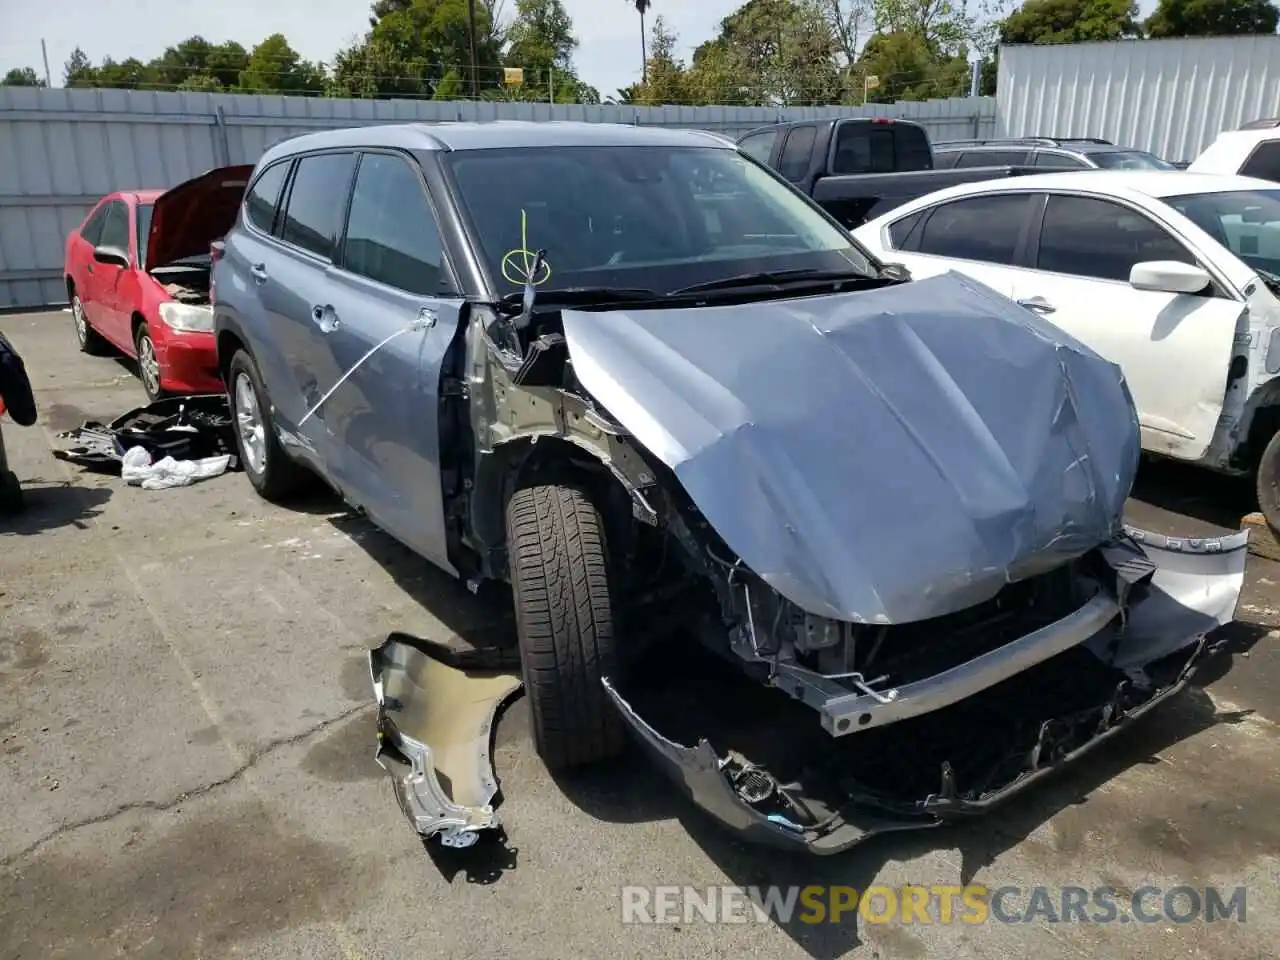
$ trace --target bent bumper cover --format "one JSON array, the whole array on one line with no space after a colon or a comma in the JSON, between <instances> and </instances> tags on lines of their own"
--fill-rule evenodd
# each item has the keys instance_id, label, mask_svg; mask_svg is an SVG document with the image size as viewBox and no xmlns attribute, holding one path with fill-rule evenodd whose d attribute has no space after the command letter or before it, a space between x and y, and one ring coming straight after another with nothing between
<instances>
[{"instance_id":1,"label":"bent bumper cover","mask_svg":"<svg viewBox=\"0 0 1280 960\"><path fill-rule=\"evenodd\" d=\"M1075 645L1121 671L1135 669L1186 649L1189 656L1176 678L1135 708L1124 711L1099 702L1099 722L1092 736L1065 754L1042 761L1036 750L1028 770L1005 786L972 800L934 794L911 810L867 805L841 811L838 823L816 832L776 815L766 815L742 800L723 772L726 762L705 739L691 747L672 742L643 720L607 679L603 685L634 733L665 773L707 812L749 841L824 854L838 853L878 833L938 826L950 817L981 813L1075 760L1183 688L1209 648L1206 634L1232 620L1243 583L1248 531L1221 538L1174 538L1132 529L1128 531L1156 568L1147 590L1126 608L1123 631L1119 627L1120 606L1109 598L1093 600L1067 618L988 654L901 689L888 703L862 697L858 708L871 711L878 726L942 708L974 695Z\"/></svg>"}]
</instances>

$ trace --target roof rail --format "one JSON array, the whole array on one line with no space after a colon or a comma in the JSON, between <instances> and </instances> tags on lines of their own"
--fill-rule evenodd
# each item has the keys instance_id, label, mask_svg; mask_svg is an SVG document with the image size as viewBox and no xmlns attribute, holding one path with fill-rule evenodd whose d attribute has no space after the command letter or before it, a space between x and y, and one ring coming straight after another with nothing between
<instances>
[{"instance_id":1,"label":"roof rail","mask_svg":"<svg viewBox=\"0 0 1280 960\"><path fill-rule=\"evenodd\" d=\"M1273 129L1280 126L1280 118L1264 118L1250 121L1242 125L1239 130Z\"/></svg>"},{"instance_id":2,"label":"roof rail","mask_svg":"<svg viewBox=\"0 0 1280 960\"><path fill-rule=\"evenodd\" d=\"M1084 143L1113 146L1112 142L1104 139L1085 137L1066 137L1028 136L1026 137L979 139L947 141L937 142L935 146L984 146L1027 145L1054 146L1076 143Z\"/></svg>"}]
</instances>

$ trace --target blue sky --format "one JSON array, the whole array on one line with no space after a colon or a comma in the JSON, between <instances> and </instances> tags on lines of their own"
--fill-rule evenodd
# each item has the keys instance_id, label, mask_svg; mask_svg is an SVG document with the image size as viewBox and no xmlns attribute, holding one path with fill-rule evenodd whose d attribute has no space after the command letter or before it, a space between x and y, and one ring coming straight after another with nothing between
<instances>
[{"instance_id":1,"label":"blue sky","mask_svg":"<svg viewBox=\"0 0 1280 960\"><path fill-rule=\"evenodd\" d=\"M236 40L248 48L272 33L282 32L306 58L326 61L367 28L369 0L42 0L0 0L0 75L13 67L31 66L42 74L40 39L45 39L54 85L60 85L63 64L75 46L80 45L95 63L108 55L118 60L133 56L146 60L161 53L165 47L196 33L211 41ZM628 0L563 0L574 21L580 44L575 60L581 77L607 97L640 77L639 18ZM686 58L695 46L712 36L720 20L738 6L742 0L654 0L653 14L662 13L680 37Z\"/></svg>"}]
</instances>

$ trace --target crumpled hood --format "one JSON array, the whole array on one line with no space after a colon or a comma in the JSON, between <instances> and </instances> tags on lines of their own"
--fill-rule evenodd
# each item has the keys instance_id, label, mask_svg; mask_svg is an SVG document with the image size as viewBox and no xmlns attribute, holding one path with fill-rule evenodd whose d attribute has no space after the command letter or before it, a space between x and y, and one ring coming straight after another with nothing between
<instances>
[{"instance_id":1,"label":"crumpled hood","mask_svg":"<svg viewBox=\"0 0 1280 960\"><path fill-rule=\"evenodd\" d=\"M1049 323L977 282L953 272L926 280L863 292L771 302L683 309L563 313L564 331L575 371L583 386L658 459L671 468L701 513L745 564L793 603L815 614L859 622L908 622L955 612L993 597L1004 584L1056 566L1117 535L1141 448L1136 414L1120 369Z\"/></svg>"},{"instance_id":2,"label":"crumpled hood","mask_svg":"<svg viewBox=\"0 0 1280 960\"><path fill-rule=\"evenodd\" d=\"M145 271L209 251L210 244L224 236L235 222L248 180L254 169L252 165L238 165L212 169L165 192L155 200L147 245Z\"/></svg>"}]
</instances>

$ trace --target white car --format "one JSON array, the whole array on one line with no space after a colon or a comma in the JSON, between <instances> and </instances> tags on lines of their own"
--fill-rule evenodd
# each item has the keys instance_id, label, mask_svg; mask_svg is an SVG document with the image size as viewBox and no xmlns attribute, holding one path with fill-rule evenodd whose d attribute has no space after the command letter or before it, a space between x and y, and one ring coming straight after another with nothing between
<instances>
[{"instance_id":1,"label":"white car","mask_svg":"<svg viewBox=\"0 0 1280 960\"><path fill-rule=\"evenodd\" d=\"M1236 474L1256 471L1259 504L1272 528L1280 530L1280 260L1280 186L1260 179L1169 171L1113 171L1093 170L963 184L915 199L858 228L853 234L883 261L904 264L917 279L954 270L973 277L1050 321L1122 368L1138 410L1144 450Z\"/></svg>"},{"instance_id":2,"label":"white car","mask_svg":"<svg viewBox=\"0 0 1280 960\"><path fill-rule=\"evenodd\" d=\"M1280 119L1253 120L1236 130L1221 133L1187 168L1189 172L1217 174L1239 174L1280 183Z\"/></svg>"}]
</instances>

